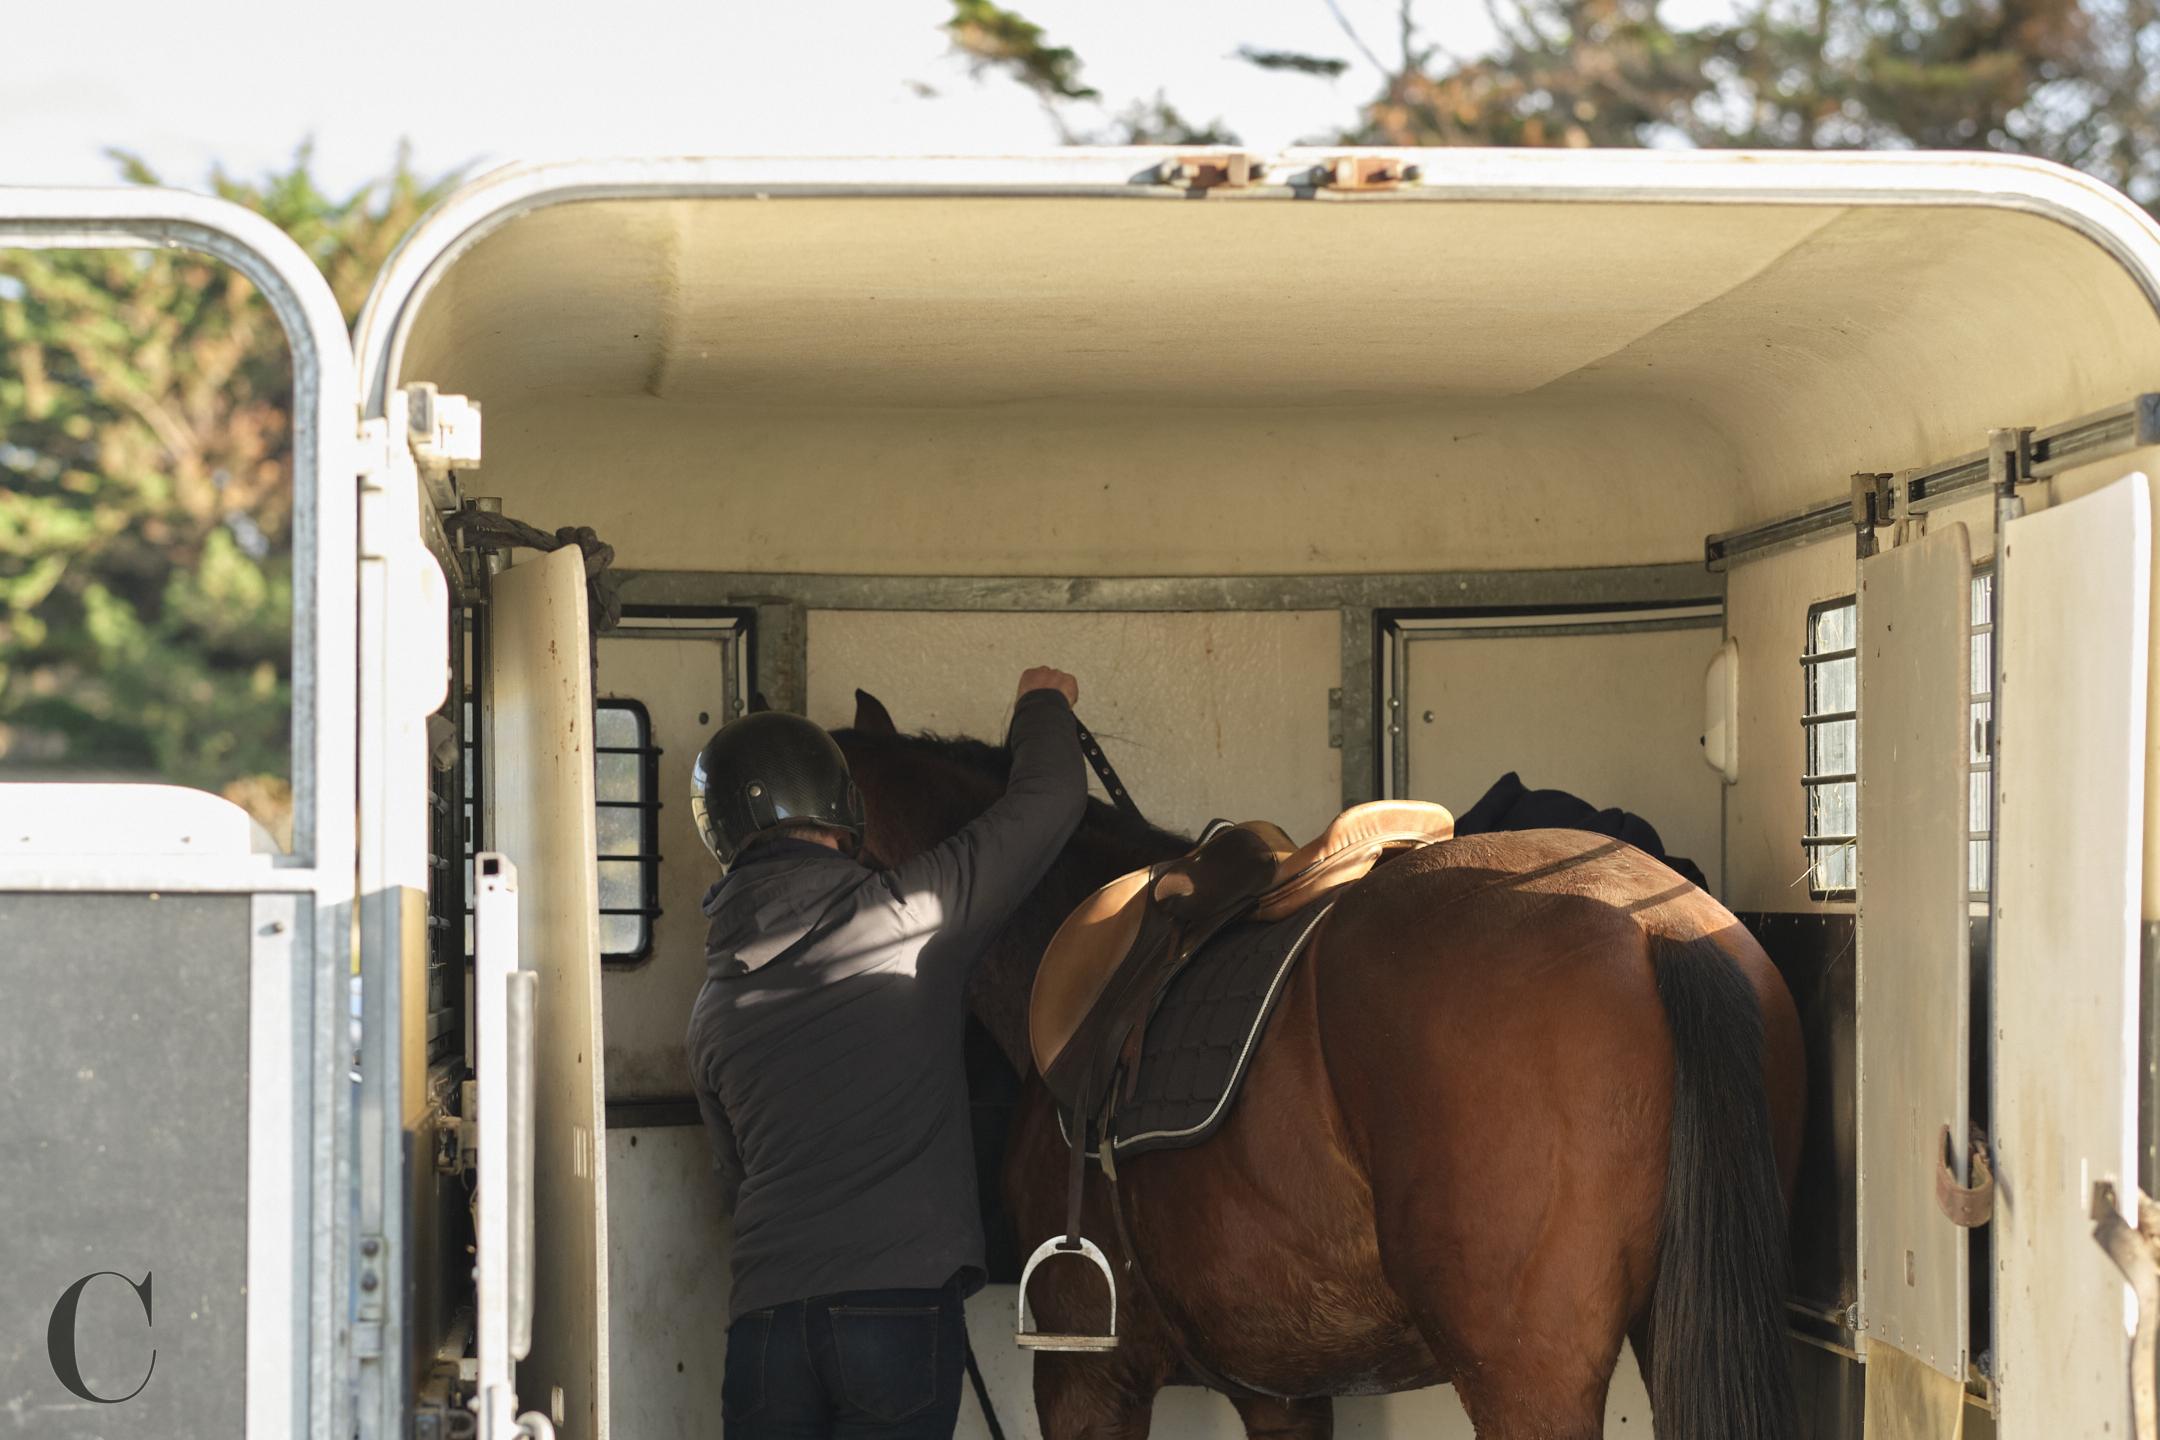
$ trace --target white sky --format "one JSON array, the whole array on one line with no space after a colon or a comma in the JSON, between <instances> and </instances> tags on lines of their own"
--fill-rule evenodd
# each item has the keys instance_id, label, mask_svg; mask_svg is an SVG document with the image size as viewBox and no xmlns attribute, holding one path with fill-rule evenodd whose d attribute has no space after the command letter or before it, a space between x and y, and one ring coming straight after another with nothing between
<instances>
[{"instance_id":1,"label":"white sky","mask_svg":"<svg viewBox=\"0 0 2160 1440\"><path fill-rule=\"evenodd\" d=\"M1032 97L1002 77L972 78L941 31L948 0L636 0L368 0L331 5L321 0L110 0L64 5L0 1L0 184L100 184L115 178L105 146L137 150L172 184L199 188L213 161L249 176L283 163L303 137L315 137L318 175L335 191L380 173L403 137L427 174L463 164L627 154L968 153L1053 147L1058 137ZM1114 109L1162 90L1193 121L1223 120L1248 144L1265 151L1346 124L1376 88L1377 72L1357 57L1322 0L1014 0L1014 7L1082 56L1085 77ZM1451 54L1476 53L1493 38L1481 0L1423 0L1420 22ZM1356 59L1352 70L1336 81L1264 72L1234 58L1241 43ZM1340 0L1345 12L1385 59L1394 57L1393 0ZM1667 4L1675 19L1724 8L1714 0Z\"/></svg>"}]
</instances>

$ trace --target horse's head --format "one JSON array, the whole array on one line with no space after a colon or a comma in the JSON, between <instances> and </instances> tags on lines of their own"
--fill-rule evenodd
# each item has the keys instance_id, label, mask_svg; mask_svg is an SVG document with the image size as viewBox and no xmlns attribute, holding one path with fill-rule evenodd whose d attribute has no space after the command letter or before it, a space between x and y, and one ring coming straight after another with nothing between
<instances>
[{"instance_id":1,"label":"horse's head","mask_svg":"<svg viewBox=\"0 0 2160 1440\"><path fill-rule=\"evenodd\" d=\"M1010 772L1009 750L982 740L901 733L883 703L859 689L854 725L834 732L864 799L867 824L862 856L873 865L893 867L951 837L1001 795ZM1092 799L1081 825L1059 860L998 936L975 977L969 997L974 1010L1021 1073L1027 1070L1026 1001L1042 954L1063 918L1087 895L1116 876L1186 850L1191 842L1128 818L1103 801Z\"/></svg>"}]
</instances>

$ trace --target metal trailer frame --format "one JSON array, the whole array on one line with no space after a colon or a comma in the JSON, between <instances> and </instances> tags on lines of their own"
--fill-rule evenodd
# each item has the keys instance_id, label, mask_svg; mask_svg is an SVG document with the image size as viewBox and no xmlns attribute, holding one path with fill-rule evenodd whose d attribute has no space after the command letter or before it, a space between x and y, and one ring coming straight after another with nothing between
<instances>
[{"instance_id":1,"label":"metal trailer frame","mask_svg":"<svg viewBox=\"0 0 2160 1440\"><path fill-rule=\"evenodd\" d=\"M1330 729L1342 752L1341 792L1345 806L1379 797L1386 781L1383 679L1384 618L1396 610L1515 610L1664 607L1718 602L1724 581L1692 563L1559 571L1436 572L1419 574L1052 578L1036 577L872 576L651 571L624 571L624 605L754 609L756 616L753 647L755 684L778 708L801 709L807 686L807 614L813 610L957 612L1233 612L1336 611L1341 619L1341 672Z\"/></svg>"},{"instance_id":2,"label":"metal trailer frame","mask_svg":"<svg viewBox=\"0 0 2160 1440\"><path fill-rule=\"evenodd\" d=\"M331 292L301 250L266 221L226 202L150 189L0 191L0 247L190 247L234 265L264 290L289 335L296 376L295 792L298 853L259 874L232 874L181 859L0 858L0 887L35 890L248 892L310 898L304 969L274 966L294 982L290 1012L254 1024L282 1023L304 1087L280 1099L251 1073L251 1105L250 1319L292 1304L291 1327L249 1326L250 1433L385 1433L412 1400L380 1366L353 1416L345 1360L402 1351L401 1310L377 1310L346 1337L342 1313L362 1231L378 1246L373 1265L395 1277L407 1262L397 1232L404 1167L393 1092L375 1091L355 1111L343 1084L340 1032L354 908L355 804L375 822L427 801L395 794L409 777L382 752L392 704L358 677L361 478L401 467L403 349L426 299L457 259L504 224L549 205L612 198L836 196L1084 196L1131 201L1188 200L1196 151L1075 150L1041 158L669 160L598 162L505 168L466 186L419 223L394 253L363 312L351 352ZM2001 156L1386 151L1359 152L1417 176L1391 191L1357 193L1354 203L1484 201L1975 207L2018 210L2064 224L2112 255L2160 311L2160 227L2113 189L2056 165ZM841 586L889 587L873 608L1282 608L1286 600L1345 613L1345 783L1377 773L1377 723L1351 710L1375 673L1376 648L1347 638L1368 635L1388 577L1258 577L1067 581L785 576L782 598L761 609L760 677L800 684L801 615L817 599L845 609ZM1215 203L1340 203L1331 181L1338 149L1290 149L1252 166L1262 183L1208 192ZM1486 603L1583 603L1566 571L1398 578L1416 587L1409 604L1441 605L1480 592ZM367 1065L394 1088L396 1037L378 1033L397 1007L399 928L390 914L362 923L361 962L376 1019ZM419 499L411 516L377 503L369 516L449 562L438 513L458 504L454 482L405 469L378 498ZM288 1192L264 1160L290 1148L307 1157L305 1193ZM364 869L381 880L397 826L382 824ZM636 599L659 602L673 581L640 575ZM1690 600L1706 593L1693 565L1645 568L1686 573ZM770 596L779 577L701 577L700 583L754 581ZM367 1132L356 1155L343 1138L352 1118ZM1913 501L1948 493L1930 481L1906 492ZM303 1276L272 1263L305 1254ZM361 1233L348 1221L345 1200L358 1200ZM2154 431L2141 412L2129 433ZM1285 599L1254 605L1268 587Z\"/></svg>"},{"instance_id":3,"label":"metal trailer frame","mask_svg":"<svg viewBox=\"0 0 2160 1440\"><path fill-rule=\"evenodd\" d=\"M0 855L0 889L19 891L253 895L249 1022L245 1424L250 1440L342 1433L351 1429L349 1335L351 1148L344 1138L353 1113L344 1036L355 886L356 710L353 702L358 598L358 475L353 368L341 313L325 279L302 248L266 219L224 200L146 189L0 190L0 247L35 249L133 248L194 250L230 265L261 290L283 328L294 364L294 502L293 724L294 852L259 868L213 857Z\"/></svg>"}]
</instances>

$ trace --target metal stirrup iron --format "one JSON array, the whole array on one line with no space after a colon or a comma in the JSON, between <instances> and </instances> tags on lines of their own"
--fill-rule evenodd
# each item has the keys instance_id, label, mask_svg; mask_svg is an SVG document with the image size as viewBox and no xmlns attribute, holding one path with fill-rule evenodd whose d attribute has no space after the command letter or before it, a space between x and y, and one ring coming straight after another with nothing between
<instances>
[{"instance_id":1,"label":"metal stirrup iron","mask_svg":"<svg viewBox=\"0 0 2160 1440\"><path fill-rule=\"evenodd\" d=\"M1117 1348L1117 1285L1107 1258L1097 1245L1083 1237L1057 1236L1044 1241L1029 1258L1020 1277L1016 1342L1024 1348L1042 1351L1075 1352L1104 1352ZM1101 1274L1107 1287L1110 1301L1110 1321L1106 1335L1047 1333L1035 1329L1028 1299L1028 1286L1037 1267L1053 1255L1075 1255L1090 1261Z\"/></svg>"},{"instance_id":2,"label":"metal stirrup iron","mask_svg":"<svg viewBox=\"0 0 2160 1440\"><path fill-rule=\"evenodd\" d=\"M1049 1351L1105 1352L1117 1347L1117 1285L1111 1268L1103 1252L1080 1233L1088 1122L1076 1118L1071 1125L1066 1234L1049 1238L1037 1247L1026 1263L1019 1281L1016 1340L1024 1348ZM1104 1335L1042 1332L1033 1326L1028 1298L1028 1286L1038 1265L1055 1255L1076 1255L1091 1261L1104 1278L1110 1305L1110 1322Z\"/></svg>"}]
</instances>

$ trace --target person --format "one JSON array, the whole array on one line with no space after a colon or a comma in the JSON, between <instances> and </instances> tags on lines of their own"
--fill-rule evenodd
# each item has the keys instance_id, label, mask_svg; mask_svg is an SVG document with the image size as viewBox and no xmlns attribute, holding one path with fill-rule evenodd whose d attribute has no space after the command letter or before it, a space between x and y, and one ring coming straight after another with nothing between
<instances>
[{"instance_id":1,"label":"person","mask_svg":"<svg viewBox=\"0 0 2160 1440\"><path fill-rule=\"evenodd\" d=\"M1076 828L1086 805L1086 775L1072 708L1079 688L1070 674L1040 666L1022 674L1010 730L1011 770L1004 796L949 840L886 871L860 861L865 809L836 741L807 719L766 710L725 725L700 753L693 774L693 816L726 875L706 897L708 974L691 1013L686 1050L734 1232L722 1406L726 1440L945 1440L955 1430L966 1349L963 1302L985 1279L963 1054L967 980L990 939L1038 882Z\"/></svg>"}]
</instances>

